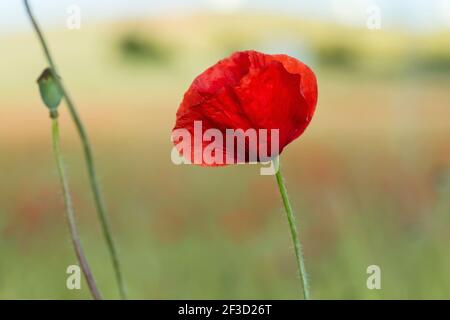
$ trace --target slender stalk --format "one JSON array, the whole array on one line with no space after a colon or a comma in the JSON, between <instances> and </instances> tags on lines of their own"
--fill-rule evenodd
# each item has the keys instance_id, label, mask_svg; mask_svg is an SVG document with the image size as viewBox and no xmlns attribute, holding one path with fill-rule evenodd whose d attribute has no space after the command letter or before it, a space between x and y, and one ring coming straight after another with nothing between
<instances>
[{"instance_id":1,"label":"slender stalk","mask_svg":"<svg viewBox=\"0 0 450 320\"><path fill-rule=\"evenodd\" d=\"M67 218L72 242L74 246L77 258L87 282L92 295L95 300L101 300L101 296L97 288L96 283L91 271L83 250L77 228L73 206L67 177L63 160L60 143L59 126L57 116L52 117L52 126L53 148L54 154L56 161L60 178L63 194Z\"/></svg>"},{"instance_id":2,"label":"slender stalk","mask_svg":"<svg viewBox=\"0 0 450 320\"><path fill-rule=\"evenodd\" d=\"M302 285L303 295L305 300L309 300L310 296L308 278L305 266L301 243L300 242L295 220L295 218L292 207L290 203L285 184L280 168L279 162L279 158L273 161L275 162L275 168L278 169L276 174L276 178L279 189L287 216L288 223L290 228L291 235L294 246L297 264L299 275Z\"/></svg>"},{"instance_id":3,"label":"slender stalk","mask_svg":"<svg viewBox=\"0 0 450 320\"><path fill-rule=\"evenodd\" d=\"M32 12L27 0L23 0L27 13L41 44L46 58L48 62L54 78L62 93L66 102L72 118L76 127L82 143L89 176L91 188L93 193L97 212L102 228L103 233L109 250L121 298L126 300L126 293L124 281L122 275L119 258L117 252L113 239L107 216L106 208L100 189L94 163L94 160L91 147L87 133L77 111L74 103L58 74L55 64L43 34Z\"/></svg>"}]
</instances>

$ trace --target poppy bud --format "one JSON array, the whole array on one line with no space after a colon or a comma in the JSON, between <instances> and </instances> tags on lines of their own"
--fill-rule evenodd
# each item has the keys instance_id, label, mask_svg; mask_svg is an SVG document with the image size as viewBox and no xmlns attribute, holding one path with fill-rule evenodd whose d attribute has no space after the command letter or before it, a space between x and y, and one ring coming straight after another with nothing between
<instances>
[{"instance_id":1,"label":"poppy bud","mask_svg":"<svg viewBox=\"0 0 450 320\"><path fill-rule=\"evenodd\" d=\"M39 86L39 90L43 101L45 105L49 108L51 117L54 118L58 117L57 109L61 101L63 95L58 85L54 78L53 74L50 68L46 68L38 79L37 81Z\"/></svg>"}]
</instances>

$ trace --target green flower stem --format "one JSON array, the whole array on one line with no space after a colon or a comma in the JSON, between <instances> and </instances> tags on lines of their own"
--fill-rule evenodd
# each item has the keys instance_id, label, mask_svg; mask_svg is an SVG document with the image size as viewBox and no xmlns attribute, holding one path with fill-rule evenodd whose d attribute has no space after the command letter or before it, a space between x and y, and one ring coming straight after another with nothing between
<instances>
[{"instance_id":1,"label":"green flower stem","mask_svg":"<svg viewBox=\"0 0 450 320\"><path fill-rule=\"evenodd\" d=\"M298 234L294 215L293 210L288 197L287 191L283 177L280 168L279 161L278 157L275 161L274 159L275 168L278 169L276 174L276 178L284 206L286 212L291 234L292 240L294 244L294 248L296 257L298 270L302 285L303 294L305 300L309 300L310 296L308 278L306 271L302 249Z\"/></svg>"},{"instance_id":2,"label":"green flower stem","mask_svg":"<svg viewBox=\"0 0 450 320\"><path fill-rule=\"evenodd\" d=\"M71 98L58 75L57 70L43 35L36 20L33 15L31 9L27 0L23 0L28 15L30 19L44 51L45 56L48 62L54 78L62 93L69 109L71 115L76 127L82 143L86 160L91 187L96 205L97 212L102 228L105 239L109 250L119 289L121 298L126 300L126 292L121 270L120 263L113 239L107 216L106 208L100 190L95 168L93 156L89 140L85 129L78 114L75 106Z\"/></svg>"},{"instance_id":3,"label":"green flower stem","mask_svg":"<svg viewBox=\"0 0 450 320\"><path fill-rule=\"evenodd\" d=\"M101 300L101 296L97 288L96 283L91 271L83 250L77 228L74 211L69 186L62 155L60 143L59 125L57 115L53 115L52 118L52 127L53 147L54 155L56 160L62 188L67 218L72 242L74 246L77 258L87 282L92 295L95 300Z\"/></svg>"}]
</instances>

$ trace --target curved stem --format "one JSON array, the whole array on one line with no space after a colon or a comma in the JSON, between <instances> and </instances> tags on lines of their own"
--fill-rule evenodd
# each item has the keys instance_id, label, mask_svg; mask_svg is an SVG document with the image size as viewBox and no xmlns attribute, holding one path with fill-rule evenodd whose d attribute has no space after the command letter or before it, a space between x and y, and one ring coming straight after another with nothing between
<instances>
[{"instance_id":1,"label":"curved stem","mask_svg":"<svg viewBox=\"0 0 450 320\"><path fill-rule=\"evenodd\" d=\"M27 0L23 0L28 15L41 44L46 58L49 64L53 76L63 95L71 115L76 127L82 143L90 181L91 188L93 193L97 212L102 228L103 233L109 250L119 289L121 298L126 300L126 292L121 270L120 263L112 235L107 216L106 207L101 194L94 164L94 160L88 136L83 124L77 112L75 105L58 74L57 70L42 32L41 31L37 22L32 13L31 9Z\"/></svg>"},{"instance_id":2,"label":"curved stem","mask_svg":"<svg viewBox=\"0 0 450 320\"><path fill-rule=\"evenodd\" d=\"M101 296L98 290L93 276L83 250L77 228L73 206L67 177L61 151L59 128L57 116L52 119L52 126L53 148L62 187L67 218L72 242L74 246L77 258L87 282L91 293L94 299L101 300Z\"/></svg>"},{"instance_id":3,"label":"curved stem","mask_svg":"<svg viewBox=\"0 0 450 320\"><path fill-rule=\"evenodd\" d=\"M303 293L305 300L309 300L310 298L308 279L305 266L301 243L300 242L296 225L294 213L288 197L286 186L279 167L279 158L273 161L277 170L276 177L277 182L282 199L284 207L286 212L291 234L292 240L293 241L296 258L299 275L302 283L302 287Z\"/></svg>"}]
</instances>

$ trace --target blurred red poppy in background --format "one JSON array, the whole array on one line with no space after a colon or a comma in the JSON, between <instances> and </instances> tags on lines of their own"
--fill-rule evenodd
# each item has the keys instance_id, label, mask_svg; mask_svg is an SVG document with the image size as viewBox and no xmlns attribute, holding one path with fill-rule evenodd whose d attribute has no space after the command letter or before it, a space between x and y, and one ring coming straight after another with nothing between
<instances>
[{"instance_id":1,"label":"blurred red poppy in background","mask_svg":"<svg viewBox=\"0 0 450 320\"><path fill-rule=\"evenodd\" d=\"M255 129L256 131L278 129L278 149L274 152L271 147L271 137L268 132L266 148L269 159L281 153L285 146L302 134L311 120L314 113L317 101L317 83L315 75L310 68L298 60L286 55L269 55L254 51L237 52L213 65L195 79L186 93L178 110L174 133L179 129L183 129L194 136L194 122L202 121L200 130L202 135L210 129L217 130L225 136L227 129L241 130ZM232 163L241 163L250 162L251 155L256 155L256 161L262 161L260 154L261 142L259 135L256 145L245 141L246 148L244 157L239 159L237 150L228 150L237 146L227 146L225 142L211 139L195 144L194 139L190 139L190 151L182 150L180 142L184 139L179 135L173 134L173 140L182 156L191 163L206 165L219 165L230 162L225 161L226 156L232 154ZM194 161L195 153L203 154L204 149L213 143L215 152L222 151L225 157L223 161L207 161L201 156L199 161ZM221 156L213 158L219 160Z\"/></svg>"}]
</instances>

